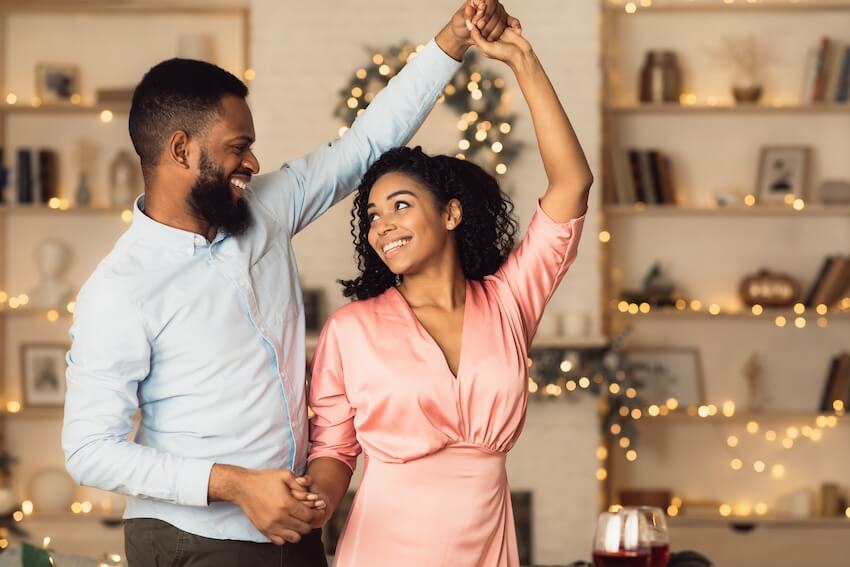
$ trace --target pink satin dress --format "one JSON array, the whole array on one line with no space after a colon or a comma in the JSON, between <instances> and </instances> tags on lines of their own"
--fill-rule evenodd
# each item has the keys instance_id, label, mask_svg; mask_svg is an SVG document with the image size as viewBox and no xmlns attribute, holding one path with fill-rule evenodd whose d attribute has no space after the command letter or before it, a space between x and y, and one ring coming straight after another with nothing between
<instances>
[{"instance_id":1,"label":"pink satin dress","mask_svg":"<svg viewBox=\"0 0 850 567\"><path fill-rule=\"evenodd\" d=\"M365 452L363 477L337 549L334 567L515 567L520 565L504 459L522 431L527 403L527 350L546 304L576 256L584 217L557 225L538 207L524 238L497 273L481 282L467 281L460 359L457 376L453 375L439 346L423 328L399 291L393 287L374 299L355 301L333 313L323 330L314 359L310 396L312 449L308 460L331 456L353 468L361 450Z\"/></svg>"}]
</instances>

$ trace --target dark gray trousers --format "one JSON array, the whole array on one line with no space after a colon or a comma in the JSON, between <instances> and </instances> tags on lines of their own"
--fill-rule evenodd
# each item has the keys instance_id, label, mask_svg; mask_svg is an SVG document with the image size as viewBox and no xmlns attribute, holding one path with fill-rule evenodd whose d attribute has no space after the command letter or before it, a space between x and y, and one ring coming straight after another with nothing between
<instances>
[{"instance_id":1,"label":"dark gray trousers","mask_svg":"<svg viewBox=\"0 0 850 567\"><path fill-rule=\"evenodd\" d=\"M259 543L229 540L219 540L206 538L185 532L161 520L138 518L125 521L125 552L129 567L327 567L320 529L315 530L302 538L299 543L280 546L269 543Z\"/></svg>"}]
</instances>

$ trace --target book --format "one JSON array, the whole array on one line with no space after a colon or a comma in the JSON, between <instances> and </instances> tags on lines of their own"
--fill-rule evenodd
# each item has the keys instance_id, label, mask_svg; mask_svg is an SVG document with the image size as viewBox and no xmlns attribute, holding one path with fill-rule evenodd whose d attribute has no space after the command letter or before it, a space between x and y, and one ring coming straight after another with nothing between
<instances>
[{"instance_id":1,"label":"book","mask_svg":"<svg viewBox=\"0 0 850 567\"><path fill-rule=\"evenodd\" d=\"M619 204L633 204L636 200L634 181L630 167L629 158L627 151L620 148L613 148L610 152L610 161L614 180L616 201Z\"/></svg>"},{"instance_id":2,"label":"book","mask_svg":"<svg viewBox=\"0 0 850 567\"><path fill-rule=\"evenodd\" d=\"M824 102L829 103L836 102L838 95L838 89L841 77L840 77L843 66L845 52L847 48L846 44L833 40L830 51L831 54L827 71L826 84L824 94Z\"/></svg>"},{"instance_id":3,"label":"book","mask_svg":"<svg viewBox=\"0 0 850 567\"><path fill-rule=\"evenodd\" d=\"M823 37L821 41L821 45L818 56L816 68L815 81L812 98L812 102L823 102L826 88L827 76L828 70L830 66L831 40L827 37Z\"/></svg>"},{"instance_id":4,"label":"book","mask_svg":"<svg viewBox=\"0 0 850 567\"><path fill-rule=\"evenodd\" d=\"M628 150L629 167L632 177L635 190L635 201L638 202L647 203L646 190L644 186L643 177L641 173L641 169L640 156L638 150Z\"/></svg>"},{"instance_id":5,"label":"book","mask_svg":"<svg viewBox=\"0 0 850 567\"><path fill-rule=\"evenodd\" d=\"M830 264L829 268L824 275L812 298L812 306L816 306L822 304L830 306L837 300L844 289L844 285L847 280L848 271L850 271L850 257L842 256L835 256Z\"/></svg>"},{"instance_id":6,"label":"book","mask_svg":"<svg viewBox=\"0 0 850 567\"><path fill-rule=\"evenodd\" d=\"M655 181L652 174L652 169L650 152L646 151L638 151L639 171L641 177L641 181L644 191L645 203L648 205L654 205L658 204L657 194L655 188Z\"/></svg>"},{"instance_id":7,"label":"book","mask_svg":"<svg viewBox=\"0 0 850 567\"><path fill-rule=\"evenodd\" d=\"M806 63L803 78L802 88L800 100L802 104L811 103L814 99L814 90L817 77L818 61L820 52L818 48L811 48L808 52L806 59Z\"/></svg>"},{"instance_id":8,"label":"book","mask_svg":"<svg viewBox=\"0 0 850 567\"><path fill-rule=\"evenodd\" d=\"M845 49L838 87L836 101L840 103L850 102L850 45Z\"/></svg>"},{"instance_id":9,"label":"book","mask_svg":"<svg viewBox=\"0 0 850 567\"><path fill-rule=\"evenodd\" d=\"M840 400L846 405L850 396L850 353L844 352L832 359L829 372L825 386L820 411L829 411L833 410L833 401Z\"/></svg>"},{"instance_id":10,"label":"book","mask_svg":"<svg viewBox=\"0 0 850 567\"><path fill-rule=\"evenodd\" d=\"M821 400L817 411L826 411L831 404L830 398L835 380L836 373L839 366L839 358L836 356L831 359L822 392Z\"/></svg>"},{"instance_id":11,"label":"book","mask_svg":"<svg viewBox=\"0 0 850 567\"><path fill-rule=\"evenodd\" d=\"M647 150L650 173L655 201L658 204L666 204L663 195L662 189L661 166L662 154L656 150Z\"/></svg>"},{"instance_id":12,"label":"book","mask_svg":"<svg viewBox=\"0 0 850 567\"><path fill-rule=\"evenodd\" d=\"M803 304L808 307L812 307L815 305L813 302L814 297L820 285L834 258L831 256L825 258L819 270L815 279L812 284L808 293Z\"/></svg>"},{"instance_id":13,"label":"book","mask_svg":"<svg viewBox=\"0 0 850 567\"><path fill-rule=\"evenodd\" d=\"M677 205L678 203L672 169L672 161L666 156L662 155L661 158L660 168L661 176L661 188L662 202L671 205Z\"/></svg>"}]
</instances>

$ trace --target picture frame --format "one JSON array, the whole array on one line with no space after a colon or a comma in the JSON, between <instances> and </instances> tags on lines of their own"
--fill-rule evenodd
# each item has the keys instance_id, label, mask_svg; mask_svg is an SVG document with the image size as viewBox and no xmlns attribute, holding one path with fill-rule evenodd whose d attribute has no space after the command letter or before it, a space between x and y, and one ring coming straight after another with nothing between
<instances>
[{"instance_id":1,"label":"picture frame","mask_svg":"<svg viewBox=\"0 0 850 567\"><path fill-rule=\"evenodd\" d=\"M25 407L56 408L64 406L66 387L66 354L69 349L68 345L57 343L32 343L21 345L21 364L20 371L22 383L21 388Z\"/></svg>"},{"instance_id":2,"label":"picture frame","mask_svg":"<svg viewBox=\"0 0 850 567\"><path fill-rule=\"evenodd\" d=\"M36 85L35 92L43 104L60 104L71 103L74 96L79 94L79 69L76 65L55 63L39 63L36 67Z\"/></svg>"},{"instance_id":3,"label":"picture frame","mask_svg":"<svg viewBox=\"0 0 850 567\"><path fill-rule=\"evenodd\" d=\"M705 389L701 357L698 349L690 347L631 347L623 351L626 361L626 366L641 385L638 389L641 397L646 405L661 405L671 398L676 399L680 408L684 409L688 406L696 406L705 404Z\"/></svg>"},{"instance_id":4,"label":"picture frame","mask_svg":"<svg viewBox=\"0 0 850 567\"><path fill-rule=\"evenodd\" d=\"M787 198L802 199L807 196L811 156L811 148L804 146L768 146L761 149L759 162L757 182L757 196L760 203L785 203Z\"/></svg>"}]
</instances>

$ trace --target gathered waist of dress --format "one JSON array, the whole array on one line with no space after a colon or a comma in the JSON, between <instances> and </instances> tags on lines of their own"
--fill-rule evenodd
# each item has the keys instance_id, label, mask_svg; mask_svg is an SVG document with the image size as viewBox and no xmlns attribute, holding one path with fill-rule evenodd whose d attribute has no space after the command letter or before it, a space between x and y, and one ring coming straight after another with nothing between
<instances>
[{"instance_id":1,"label":"gathered waist of dress","mask_svg":"<svg viewBox=\"0 0 850 567\"><path fill-rule=\"evenodd\" d=\"M412 480L421 480L426 478L448 480L456 479L462 482L468 480L498 486L506 483L506 453L497 452L485 447L472 445L449 445L435 452L416 459L400 463L389 463L367 455L365 459L364 475L375 476L393 477L396 481L406 477Z\"/></svg>"}]
</instances>

